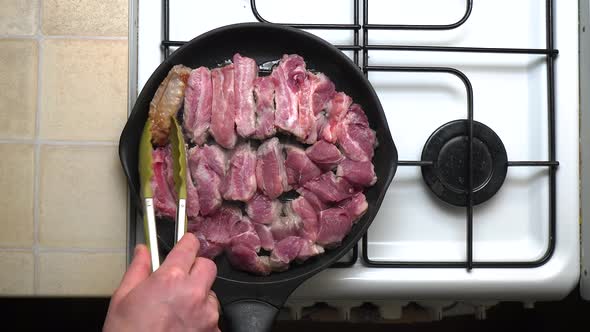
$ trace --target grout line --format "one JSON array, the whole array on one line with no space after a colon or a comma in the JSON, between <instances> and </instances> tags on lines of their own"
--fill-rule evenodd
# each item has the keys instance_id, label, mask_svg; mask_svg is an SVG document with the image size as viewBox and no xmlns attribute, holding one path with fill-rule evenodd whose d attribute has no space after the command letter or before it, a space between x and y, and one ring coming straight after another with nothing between
<instances>
[{"instance_id":1,"label":"grout line","mask_svg":"<svg viewBox=\"0 0 590 332\"><path fill-rule=\"evenodd\" d=\"M37 140L33 139L0 139L0 144L35 144Z\"/></svg>"},{"instance_id":2,"label":"grout line","mask_svg":"<svg viewBox=\"0 0 590 332\"><path fill-rule=\"evenodd\" d=\"M117 146L119 141L78 141L56 140L32 139L0 139L0 144L26 144L49 145L54 145L87 146Z\"/></svg>"},{"instance_id":3,"label":"grout line","mask_svg":"<svg viewBox=\"0 0 590 332\"><path fill-rule=\"evenodd\" d=\"M28 253L29 252L33 252L33 250L31 247L13 248L8 247L6 248L0 247L0 253L3 252L24 252Z\"/></svg>"},{"instance_id":4,"label":"grout line","mask_svg":"<svg viewBox=\"0 0 590 332\"><path fill-rule=\"evenodd\" d=\"M71 141L49 140L39 140L38 139L37 144L46 145L50 145L83 146L116 146L118 145L118 141Z\"/></svg>"},{"instance_id":5,"label":"grout line","mask_svg":"<svg viewBox=\"0 0 590 332\"><path fill-rule=\"evenodd\" d=\"M40 146L36 141L38 140L40 129L41 99L41 92L42 88L41 81L43 61L43 45L41 41L42 9L41 0L37 0L38 9L37 14L37 29L35 37L36 37L38 50L37 54L38 58L37 75L37 92L35 126L34 167L33 202L34 203L33 210L33 253L34 259L33 274L33 293L38 295L40 286L40 272L39 253L38 249L39 245L39 207L40 163Z\"/></svg>"},{"instance_id":6,"label":"grout line","mask_svg":"<svg viewBox=\"0 0 590 332\"><path fill-rule=\"evenodd\" d=\"M39 247L38 250L39 253L126 253L126 248L57 248Z\"/></svg>"},{"instance_id":7,"label":"grout line","mask_svg":"<svg viewBox=\"0 0 590 332\"><path fill-rule=\"evenodd\" d=\"M0 34L0 39L60 39L64 39L87 40L126 40L129 38L126 36L87 36L79 35L81 36L73 35L57 35L53 36L47 35L43 35L39 32L34 35L20 35L4 34Z\"/></svg>"}]
</instances>

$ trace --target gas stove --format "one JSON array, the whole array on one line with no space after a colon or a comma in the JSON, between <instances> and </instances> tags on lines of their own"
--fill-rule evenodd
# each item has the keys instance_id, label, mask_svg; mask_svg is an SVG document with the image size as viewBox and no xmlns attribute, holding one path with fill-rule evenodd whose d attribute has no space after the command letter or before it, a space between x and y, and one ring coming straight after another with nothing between
<instances>
[{"instance_id":1,"label":"gas stove","mask_svg":"<svg viewBox=\"0 0 590 332\"><path fill-rule=\"evenodd\" d=\"M361 0L301 1L242 0L194 1L188 0L130 1L130 110L138 92L161 61L182 44L200 34L226 24L261 21L288 25L310 31L336 45L365 72L381 100L400 158L399 167L380 210L366 235L350 254L335 265L300 285L287 302L294 309L319 301L349 307L366 301L385 306L412 300L489 302L511 300L527 302L561 299L580 282L579 123L578 2L570 1L397 0L393 1ZM142 240L142 225L134 208L130 208L129 249Z\"/></svg>"}]
</instances>

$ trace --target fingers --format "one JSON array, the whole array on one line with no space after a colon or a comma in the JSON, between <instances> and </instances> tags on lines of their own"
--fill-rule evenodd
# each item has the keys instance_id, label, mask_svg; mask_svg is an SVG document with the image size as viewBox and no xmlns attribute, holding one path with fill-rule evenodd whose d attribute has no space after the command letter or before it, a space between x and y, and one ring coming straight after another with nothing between
<instances>
[{"instance_id":1,"label":"fingers","mask_svg":"<svg viewBox=\"0 0 590 332\"><path fill-rule=\"evenodd\" d=\"M210 320L210 324L213 328L214 326L214 331L217 331L218 327L220 312L220 304L216 295L211 289L208 294L207 301L207 305L208 311L207 309L208 314L207 315Z\"/></svg>"},{"instance_id":2,"label":"fingers","mask_svg":"<svg viewBox=\"0 0 590 332\"><path fill-rule=\"evenodd\" d=\"M128 269L124 275L119 287L113 296L113 298L123 298L140 283L149 277L151 270L151 265L149 253L147 247L142 244L136 246L133 259Z\"/></svg>"},{"instance_id":3,"label":"fingers","mask_svg":"<svg viewBox=\"0 0 590 332\"><path fill-rule=\"evenodd\" d=\"M221 308L220 303L214 291L213 290L209 290L208 297L208 302L219 311Z\"/></svg>"},{"instance_id":4,"label":"fingers","mask_svg":"<svg viewBox=\"0 0 590 332\"><path fill-rule=\"evenodd\" d=\"M173 269L179 269L186 273L189 272L194 262L199 247L199 243L195 236L191 233L186 233L170 252L159 269L163 271Z\"/></svg>"},{"instance_id":5,"label":"fingers","mask_svg":"<svg viewBox=\"0 0 590 332\"><path fill-rule=\"evenodd\" d=\"M217 272L217 268L215 264L212 260L202 257L198 257L195 261L190 272L190 276L194 281L195 283L200 285L203 289L210 290L216 277Z\"/></svg>"}]
</instances>

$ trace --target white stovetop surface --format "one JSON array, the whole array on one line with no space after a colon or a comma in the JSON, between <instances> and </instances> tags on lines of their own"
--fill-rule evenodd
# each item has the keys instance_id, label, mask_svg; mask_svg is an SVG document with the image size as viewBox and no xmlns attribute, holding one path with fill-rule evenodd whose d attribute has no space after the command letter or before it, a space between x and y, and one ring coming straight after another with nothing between
<instances>
[{"instance_id":1,"label":"white stovetop surface","mask_svg":"<svg viewBox=\"0 0 590 332\"><path fill-rule=\"evenodd\" d=\"M557 173L557 220L556 247L552 258L541 267L528 269L443 269L367 268L360 261L352 268L326 270L306 282L292 295L291 300L459 299L528 300L561 298L577 284L579 275L578 80L578 14L576 1L557 0L555 4L555 46L560 52L556 62L556 106L557 160L561 163ZM547 160L546 67L542 57L537 56L371 51L370 64L445 66L459 68L469 77L474 89L474 118L493 129L503 141L510 160ZM418 167L400 167L369 233L369 255L374 260L449 261L465 261L465 210L443 205L426 189ZM509 168L506 181L496 196L474 209L474 260L479 261L533 261L544 255L548 244L548 171L544 168L524 168ZM381 99L401 160L419 160L423 144L434 130L448 121L466 117L466 93L462 83L454 77L442 74L409 74L372 73L369 77ZM430 32L394 31L371 31L369 43L518 48L545 48L544 1L475 1L471 16L463 26L455 30ZM255 21L248 0L201 1L171 0L171 40L188 40L211 29L231 23ZM465 11L465 0L435 1L382 1L372 0L369 11L371 23L428 24L444 24L457 21ZM258 0L258 9L265 18L273 22L352 23L352 2L304 0L277 5L270 0ZM161 60L161 1L141 1L139 7L138 34L138 90L142 87ZM352 33L340 31L312 31L334 43L352 43Z\"/></svg>"}]
</instances>

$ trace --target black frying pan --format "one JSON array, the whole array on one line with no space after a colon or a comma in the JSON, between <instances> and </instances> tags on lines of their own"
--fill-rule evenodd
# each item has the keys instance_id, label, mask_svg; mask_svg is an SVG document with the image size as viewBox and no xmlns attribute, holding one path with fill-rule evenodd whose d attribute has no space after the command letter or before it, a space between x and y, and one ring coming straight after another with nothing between
<instances>
[{"instance_id":1,"label":"black frying pan","mask_svg":"<svg viewBox=\"0 0 590 332\"><path fill-rule=\"evenodd\" d=\"M293 264L289 270L263 277L253 275L233 269L224 256L217 258L218 276L213 288L220 300L228 326L234 331L269 331L279 309L287 298L302 282L335 262L352 248L366 231L378 211L388 187L396 171L398 158L397 151L390 133L385 115L375 91L358 67L344 54L326 41L304 31L277 25L258 23L245 23L222 27L204 34L192 40L176 51L156 69L141 91L120 138L119 154L136 206L141 207L139 196L140 188L138 170L138 150L141 134L148 115L149 104L160 83L174 65L181 64L194 68L199 66L214 67L230 58L237 52L254 59L260 64L281 58L283 54L295 53L303 56L309 69L325 73L335 84L337 91L343 91L363 107L368 117L371 127L376 130L378 144L373 161L378 182L365 192L369 205L368 210L343 241L342 245L302 264Z\"/></svg>"}]
</instances>

